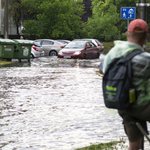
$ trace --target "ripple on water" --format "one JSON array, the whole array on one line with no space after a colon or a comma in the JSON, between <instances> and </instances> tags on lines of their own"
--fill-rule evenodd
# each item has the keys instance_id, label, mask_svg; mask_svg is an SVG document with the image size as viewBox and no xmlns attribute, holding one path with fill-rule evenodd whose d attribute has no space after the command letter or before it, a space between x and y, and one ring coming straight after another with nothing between
<instances>
[{"instance_id":1,"label":"ripple on water","mask_svg":"<svg viewBox=\"0 0 150 150\"><path fill-rule=\"evenodd\" d=\"M124 133L121 119L115 111L111 111L111 116L104 106L101 87L102 81L102 77L96 74L98 61L81 61L77 60L71 61L66 61L67 65L60 60L53 59L53 66L49 66L49 58L41 58L41 61L32 61L30 66L20 67L2 67L0 73L0 80L1 88L0 92L1 110L0 118L1 116L0 146L2 150L14 149L19 150L47 150L51 149L56 150L72 150L79 147L82 147L97 143L108 142L122 138L127 139Z\"/></svg>"}]
</instances>

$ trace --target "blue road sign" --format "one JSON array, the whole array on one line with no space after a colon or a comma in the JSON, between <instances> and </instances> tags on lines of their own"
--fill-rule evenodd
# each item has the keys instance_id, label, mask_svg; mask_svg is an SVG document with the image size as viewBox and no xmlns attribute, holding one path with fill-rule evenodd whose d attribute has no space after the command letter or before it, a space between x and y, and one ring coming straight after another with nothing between
<instances>
[{"instance_id":1,"label":"blue road sign","mask_svg":"<svg viewBox=\"0 0 150 150\"><path fill-rule=\"evenodd\" d=\"M136 9L135 7L121 7L121 19L135 19Z\"/></svg>"}]
</instances>

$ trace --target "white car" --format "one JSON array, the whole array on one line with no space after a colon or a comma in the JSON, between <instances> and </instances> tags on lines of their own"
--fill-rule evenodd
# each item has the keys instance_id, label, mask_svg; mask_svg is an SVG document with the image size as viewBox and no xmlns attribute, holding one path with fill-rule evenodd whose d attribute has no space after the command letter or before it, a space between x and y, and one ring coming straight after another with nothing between
<instances>
[{"instance_id":1,"label":"white car","mask_svg":"<svg viewBox=\"0 0 150 150\"><path fill-rule=\"evenodd\" d=\"M40 44L43 48L44 52L44 56L58 56L59 51L67 45L60 42L56 41L58 40L46 39L38 39L34 41L41 43Z\"/></svg>"},{"instance_id":2,"label":"white car","mask_svg":"<svg viewBox=\"0 0 150 150\"><path fill-rule=\"evenodd\" d=\"M44 51L42 46L37 42L33 42L33 45L31 49L31 58L35 58L39 57L44 56Z\"/></svg>"},{"instance_id":3,"label":"white car","mask_svg":"<svg viewBox=\"0 0 150 150\"><path fill-rule=\"evenodd\" d=\"M57 41L67 45L67 44L71 42L70 40L66 40L58 39Z\"/></svg>"}]
</instances>

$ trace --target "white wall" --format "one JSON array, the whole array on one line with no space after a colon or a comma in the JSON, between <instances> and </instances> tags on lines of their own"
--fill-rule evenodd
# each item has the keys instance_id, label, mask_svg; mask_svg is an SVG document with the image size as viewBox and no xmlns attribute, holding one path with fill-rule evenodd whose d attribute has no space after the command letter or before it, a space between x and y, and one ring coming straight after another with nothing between
<instances>
[{"instance_id":1,"label":"white wall","mask_svg":"<svg viewBox=\"0 0 150 150\"><path fill-rule=\"evenodd\" d=\"M11 35L16 35L17 33L16 27L13 25L12 19L9 18L8 21L8 34ZM4 35L4 9L1 9L1 35ZM1 1L0 0L0 2L1 2Z\"/></svg>"}]
</instances>

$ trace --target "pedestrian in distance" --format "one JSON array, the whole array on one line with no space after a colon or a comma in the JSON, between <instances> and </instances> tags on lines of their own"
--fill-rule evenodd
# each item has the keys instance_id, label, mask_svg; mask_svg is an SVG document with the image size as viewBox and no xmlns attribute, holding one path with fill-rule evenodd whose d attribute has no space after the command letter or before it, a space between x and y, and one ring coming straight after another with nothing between
<instances>
[{"instance_id":1,"label":"pedestrian in distance","mask_svg":"<svg viewBox=\"0 0 150 150\"><path fill-rule=\"evenodd\" d=\"M20 36L20 39L23 40L23 36Z\"/></svg>"},{"instance_id":2,"label":"pedestrian in distance","mask_svg":"<svg viewBox=\"0 0 150 150\"><path fill-rule=\"evenodd\" d=\"M123 121L124 129L129 141L129 149L127 150L139 150L141 147L143 134L135 124L132 124L126 120L125 120L124 116L127 115L131 116L137 119L138 121L146 132L148 135L147 125L147 121L150 121L150 55L149 53L144 51L143 47L145 43L149 36L147 23L144 20L140 19L135 19L129 23L128 29L126 33L127 39L127 41L114 41L115 46L111 49L105 57L104 62L100 65L99 69L100 73L105 73L106 69L106 68L114 58L124 57L128 55L131 52L138 49L139 50L143 51L142 53L138 54L131 59L131 63L132 79L131 81L133 86L135 90L136 100L129 108L122 110L118 110L119 115L122 117Z\"/></svg>"}]
</instances>

